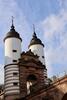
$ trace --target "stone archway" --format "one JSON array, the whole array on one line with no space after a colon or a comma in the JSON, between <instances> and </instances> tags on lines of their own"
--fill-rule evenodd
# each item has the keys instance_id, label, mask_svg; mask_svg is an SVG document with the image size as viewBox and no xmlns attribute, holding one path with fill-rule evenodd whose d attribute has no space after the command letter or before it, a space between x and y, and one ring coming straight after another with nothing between
<instances>
[{"instance_id":1,"label":"stone archway","mask_svg":"<svg viewBox=\"0 0 67 100\"><path fill-rule=\"evenodd\" d=\"M28 76L27 79L27 94L30 94L30 87L34 85L36 82L37 84L37 79L35 75L32 74Z\"/></svg>"},{"instance_id":2,"label":"stone archway","mask_svg":"<svg viewBox=\"0 0 67 100\"><path fill-rule=\"evenodd\" d=\"M67 93L65 94L64 95L62 99L63 100L67 100Z\"/></svg>"}]
</instances>

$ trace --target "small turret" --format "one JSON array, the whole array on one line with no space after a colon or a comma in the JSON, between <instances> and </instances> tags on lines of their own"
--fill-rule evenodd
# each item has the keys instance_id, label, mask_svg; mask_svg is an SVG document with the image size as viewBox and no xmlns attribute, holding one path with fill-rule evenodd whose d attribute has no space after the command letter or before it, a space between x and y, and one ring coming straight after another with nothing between
<instances>
[{"instance_id":1,"label":"small turret","mask_svg":"<svg viewBox=\"0 0 67 100\"><path fill-rule=\"evenodd\" d=\"M14 63L13 60L18 60L20 58L21 50L21 44L22 40L18 32L15 31L15 28L13 23L13 19L12 18L12 23L10 31L7 33L4 39L5 47L5 65L9 64Z\"/></svg>"},{"instance_id":2,"label":"small turret","mask_svg":"<svg viewBox=\"0 0 67 100\"><path fill-rule=\"evenodd\" d=\"M40 60L43 64L44 66L45 64L44 51L44 44L42 42L37 36L35 32L35 29L31 40L29 46L29 50L30 48L33 53L38 55Z\"/></svg>"}]
</instances>

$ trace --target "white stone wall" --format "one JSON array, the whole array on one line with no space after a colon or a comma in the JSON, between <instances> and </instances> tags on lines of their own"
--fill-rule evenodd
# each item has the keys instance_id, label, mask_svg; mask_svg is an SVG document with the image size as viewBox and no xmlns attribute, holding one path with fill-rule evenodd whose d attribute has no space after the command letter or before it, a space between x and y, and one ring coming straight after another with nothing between
<instances>
[{"instance_id":1,"label":"white stone wall","mask_svg":"<svg viewBox=\"0 0 67 100\"><path fill-rule=\"evenodd\" d=\"M21 50L21 40L17 38L7 38L5 41L5 65L13 63L13 60L18 60L20 58ZM13 52L13 50L17 50L17 52Z\"/></svg>"},{"instance_id":2,"label":"white stone wall","mask_svg":"<svg viewBox=\"0 0 67 100\"><path fill-rule=\"evenodd\" d=\"M12 93L16 94L19 94L20 91L19 86L19 69L17 63L19 58L20 58L21 52L21 40L17 38L7 38L5 41L5 65L6 65L4 69L4 73L5 77L4 76L5 80L5 96L9 94L14 94ZM17 61L17 62L12 61L14 60Z\"/></svg>"},{"instance_id":3,"label":"white stone wall","mask_svg":"<svg viewBox=\"0 0 67 100\"><path fill-rule=\"evenodd\" d=\"M45 65L45 58L43 58L44 54L44 50L43 46L39 44L34 44L36 45L31 45L29 48L29 50L30 48L33 53L38 55L39 56L39 60Z\"/></svg>"}]
</instances>

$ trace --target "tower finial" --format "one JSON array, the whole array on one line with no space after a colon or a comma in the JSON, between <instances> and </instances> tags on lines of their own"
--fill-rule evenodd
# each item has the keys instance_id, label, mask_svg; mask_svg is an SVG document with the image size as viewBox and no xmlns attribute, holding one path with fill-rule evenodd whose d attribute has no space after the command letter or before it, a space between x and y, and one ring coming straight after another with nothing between
<instances>
[{"instance_id":1,"label":"tower finial","mask_svg":"<svg viewBox=\"0 0 67 100\"><path fill-rule=\"evenodd\" d=\"M37 37L35 31L35 25L33 23L33 37Z\"/></svg>"},{"instance_id":2,"label":"tower finial","mask_svg":"<svg viewBox=\"0 0 67 100\"><path fill-rule=\"evenodd\" d=\"M33 23L33 32L35 32L35 25Z\"/></svg>"},{"instance_id":3,"label":"tower finial","mask_svg":"<svg viewBox=\"0 0 67 100\"><path fill-rule=\"evenodd\" d=\"M13 21L14 17L12 15L12 21L11 30L15 30L14 27Z\"/></svg>"},{"instance_id":4,"label":"tower finial","mask_svg":"<svg viewBox=\"0 0 67 100\"><path fill-rule=\"evenodd\" d=\"M12 27L13 25L13 21L14 17L12 15Z\"/></svg>"}]
</instances>

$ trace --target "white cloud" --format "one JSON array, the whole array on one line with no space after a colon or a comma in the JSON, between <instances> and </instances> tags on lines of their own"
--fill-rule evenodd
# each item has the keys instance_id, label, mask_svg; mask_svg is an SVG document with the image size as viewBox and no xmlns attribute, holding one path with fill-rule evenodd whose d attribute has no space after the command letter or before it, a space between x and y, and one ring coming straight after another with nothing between
<instances>
[{"instance_id":1,"label":"white cloud","mask_svg":"<svg viewBox=\"0 0 67 100\"><path fill-rule=\"evenodd\" d=\"M61 9L58 14L52 14L46 18L46 19L41 22L41 27L44 33L44 37L45 41L47 41L45 45L46 45L46 51L45 49L46 53L46 61L49 74L50 75L56 73L56 74L61 71L61 72L65 70L67 70L67 11L63 9ZM56 71L56 67L55 69L52 65L62 65L58 67L58 72L54 72ZM59 45L56 45L57 44Z\"/></svg>"},{"instance_id":2,"label":"white cloud","mask_svg":"<svg viewBox=\"0 0 67 100\"><path fill-rule=\"evenodd\" d=\"M57 0L59 4L60 7L64 9L67 9L67 0Z\"/></svg>"},{"instance_id":3,"label":"white cloud","mask_svg":"<svg viewBox=\"0 0 67 100\"><path fill-rule=\"evenodd\" d=\"M50 39L48 38L52 38L55 34L65 34L63 33L65 29L65 27L67 24L67 12L63 10L61 11L60 12L58 15L52 14L45 19L41 24L42 26L40 27L42 27L45 34L45 38Z\"/></svg>"},{"instance_id":4,"label":"white cloud","mask_svg":"<svg viewBox=\"0 0 67 100\"><path fill-rule=\"evenodd\" d=\"M24 15L23 9L20 9L20 5L19 6L16 0L0 0L0 19L2 24L3 23L3 25L5 25L5 28L6 28L6 26L8 27L11 24L10 21L11 21L11 16L14 16L15 19L14 20L15 20L15 23L17 27L20 28L20 24L23 28L22 32L24 32L25 31L26 32L26 30L25 29L29 30L29 23L27 22L25 15ZM3 12L4 11L4 12ZM10 23L10 24L9 23ZM7 25L6 25L7 24ZM21 29L22 29L22 28Z\"/></svg>"}]
</instances>

